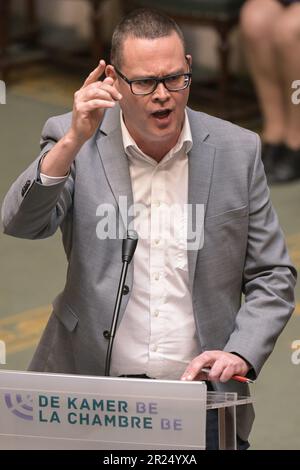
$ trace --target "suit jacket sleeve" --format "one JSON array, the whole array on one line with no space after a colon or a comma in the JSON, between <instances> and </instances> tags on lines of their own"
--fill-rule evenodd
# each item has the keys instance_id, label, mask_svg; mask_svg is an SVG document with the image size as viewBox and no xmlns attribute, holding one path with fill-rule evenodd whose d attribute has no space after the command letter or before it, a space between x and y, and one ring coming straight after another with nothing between
<instances>
[{"instance_id":1,"label":"suit jacket sleeve","mask_svg":"<svg viewBox=\"0 0 300 470\"><path fill-rule=\"evenodd\" d=\"M253 367L255 377L259 372L262 366L274 348L277 338L294 310L294 288L296 281L296 271L292 265L288 255L283 234L280 228L276 214L270 201L270 196L260 155L260 145L258 137L255 160L249 190L249 221L247 251L244 269L243 287L244 301L237 315L234 329L224 349L228 352L234 352L245 358Z\"/></svg>"},{"instance_id":2,"label":"suit jacket sleeve","mask_svg":"<svg viewBox=\"0 0 300 470\"><path fill-rule=\"evenodd\" d=\"M43 128L41 140L40 144L41 148L41 152L37 159L18 177L9 190L4 200L2 207L2 220L4 233L17 237L29 239L36 239L49 237L55 232L62 222L72 204L72 200L74 181L74 166L72 166L71 172L67 180L52 186L46 186L42 185L38 178L39 170L39 163L41 159L56 143L64 134L59 118L55 117L48 120Z\"/></svg>"}]
</instances>

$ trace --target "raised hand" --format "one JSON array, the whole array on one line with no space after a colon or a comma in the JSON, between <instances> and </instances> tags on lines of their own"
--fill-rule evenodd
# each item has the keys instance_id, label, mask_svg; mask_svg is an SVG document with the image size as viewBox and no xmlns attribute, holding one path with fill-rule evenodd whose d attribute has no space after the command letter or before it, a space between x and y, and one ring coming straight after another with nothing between
<instances>
[{"instance_id":1,"label":"raised hand","mask_svg":"<svg viewBox=\"0 0 300 470\"><path fill-rule=\"evenodd\" d=\"M73 134L73 138L82 143L89 139L94 134L102 120L104 115L105 109L114 107L117 101L119 101L122 97L114 85L114 81L112 77L107 77L102 81L98 80L104 72L107 64L101 59L98 65L90 74L85 81L83 85L79 90L75 92L74 99L72 124L70 130Z\"/></svg>"}]
</instances>

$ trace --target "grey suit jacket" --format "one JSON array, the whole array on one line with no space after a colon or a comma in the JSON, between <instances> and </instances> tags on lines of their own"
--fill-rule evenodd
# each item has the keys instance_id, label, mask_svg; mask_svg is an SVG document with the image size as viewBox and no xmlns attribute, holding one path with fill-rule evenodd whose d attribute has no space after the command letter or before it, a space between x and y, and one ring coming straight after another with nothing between
<instances>
[{"instance_id":1,"label":"grey suit jacket","mask_svg":"<svg viewBox=\"0 0 300 470\"><path fill-rule=\"evenodd\" d=\"M196 326L200 345L199 353L206 350L222 350L238 353L249 361L256 377L271 352L277 338L293 311L296 273L287 254L283 235L271 204L260 154L259 138L256 134L227 122L188 109L194 147L189 153L189 182L188 203L205 205L205 222L204 245L202 249L188 252L188 266ZM60 226L69 264L65 289L53 302L53 311L30 366L31 370L53 372L103 375L107 343L102 332L110 329L112 314L121 266L121 252L122 240L109 239L101 240L96 236L97 207L105 202L118 209L119 196L127 196L129 207L133 201L129 169L122 142L118 107L107 112L98 131L81 149L76 158L67 181L54 186L43 186L37 179L39 159L67 132L71 122L71 114L51 118L43 129L40 155L14 183L5 198L2 209L2 219L5 233L18 237L33 239L50 237ZM244 439L248 437L254 417L252 406L243 406L238 409L237 424L239 436ZM249 393L246 385L230 381L226 384L214 384L216 389L235 391L243 395ZM131 291L133 280L133 265L128 272L127 283ZM121 322L130 294L123 298L120 316ZM245 302L241 304L241 293L245 294Z\"/></svg>"}]
</instances>

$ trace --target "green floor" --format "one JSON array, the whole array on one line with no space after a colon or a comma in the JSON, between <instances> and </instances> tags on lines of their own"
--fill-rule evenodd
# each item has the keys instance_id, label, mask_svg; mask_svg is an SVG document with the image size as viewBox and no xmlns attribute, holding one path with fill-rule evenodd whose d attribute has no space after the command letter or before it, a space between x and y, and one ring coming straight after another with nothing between
<instances>
[{"instance_id":1,"label":"green floor","mask_svg":"<svg viewBox=\"0 0 300 470\"><path fill-rule=\"evenodd\" d=\"M22 370L26 368L48 314L51 302L55 296L63 287L66 270L66 264L59 235L47 240L33 242L15 239L0 234L0 339L5 339L7 344L7 365L2 368ZM273 354L264 368L256 384L252 386L257 416L251 439L252 449L300 449L299 429L300 425L300 365L292 365L292 342L300 339L300 294L298 285L297 297L298 301L297 310L278 342ZM66 99L63 106L48 104L46 89L41 99L25 97L23 89L17 89L7 96L7 104L0 106L0 198L1 202L11 182L29 164L39 151L38 143L42 125L49 116L66 112ZM271 188L272 198L288 241L294 263L300 268L300 181L299 183Z\"/></svg>"}]
</instances>

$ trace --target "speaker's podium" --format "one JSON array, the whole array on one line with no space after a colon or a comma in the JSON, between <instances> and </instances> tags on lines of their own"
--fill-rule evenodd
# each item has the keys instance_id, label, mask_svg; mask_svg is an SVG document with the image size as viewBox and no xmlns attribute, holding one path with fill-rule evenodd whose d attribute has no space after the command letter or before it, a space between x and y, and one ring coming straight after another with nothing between
<instances>
[{"instance_id":1,"label":"speaker's podium","mask_svg":"<svg viewBox=\"0 0 300 470\"><path fill-rule=\"evenodd\" d=\"M250 397L239 397L234 393L207 392L205 382L187 382L116 378L8 371L0 371L0 449L130 449L171 449L200 450L205 448L206 411L212 409L218 409L220 449L236 449L236 407L251 403Z\"/></svg>"}]
</instances>

